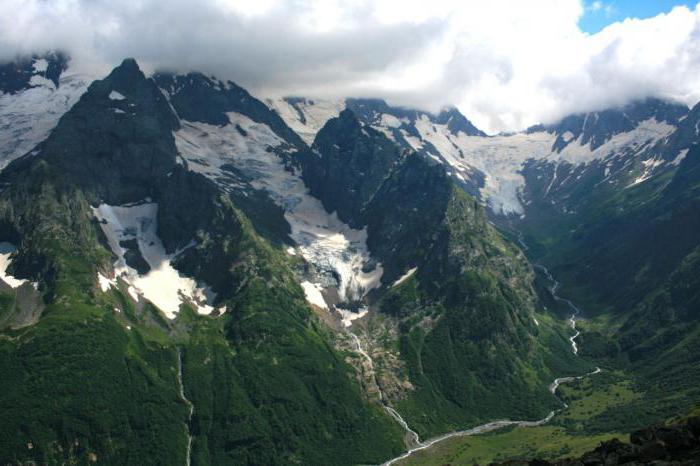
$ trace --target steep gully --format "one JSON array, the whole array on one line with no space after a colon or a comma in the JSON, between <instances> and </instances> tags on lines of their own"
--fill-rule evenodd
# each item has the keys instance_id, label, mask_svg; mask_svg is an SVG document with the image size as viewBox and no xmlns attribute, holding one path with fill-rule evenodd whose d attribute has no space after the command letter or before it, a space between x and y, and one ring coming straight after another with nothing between
<instances>
[{"instance_id":1,"label":"steep gully","mask_svg":"<svg viewBox=\"0 0 700 466\"><path fill-rule=\"evenodd\" d=\"M356 352L366 359L371 376L374 380L379 390L380 401L385 409L401 426L405 430L411 446L405 453L382 464L382 466L389 466L412 455L417 452L431 447L450 438L478 435L500 429L508 426L531 427L541 426L550 422L560 412L568 408L568 404L559 398L556 394L558 388L563 384L572 382L602 372L598 367L592 372L578 376L563 377L555 379L549 386L549 390L561 403L563 407L552 411L545 417L539 420L532 421L518 420L497 420L465 430L451 432L422 442L419 436L390 404L377 382L372 358L362 346L360 338L353 331L347 330L356 347ZM549 289L554 299L565 304L571 309L572 313L569 319L571 327L575 334L569 338L573 353L578 355L578 347L575 340L580 335L580 331L576 328L576 321L581 312L579 308L571 301L558 295L559 282L555 280L547 268L539 264L533 266L542 271L552 285ZM524 250L529 249L520 236L518 240Z\"/></svg>"}]
</instances>

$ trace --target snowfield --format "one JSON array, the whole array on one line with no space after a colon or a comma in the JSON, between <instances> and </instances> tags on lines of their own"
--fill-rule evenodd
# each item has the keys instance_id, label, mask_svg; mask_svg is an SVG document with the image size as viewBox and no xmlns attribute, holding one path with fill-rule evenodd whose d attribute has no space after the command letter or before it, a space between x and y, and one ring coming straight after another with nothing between
<instances>
[{"instance_id":1,"label":"snowfield","mask_svg":"<svg viewBox=\"0 0 700 466\"><path fill-rule=\"evenodd\" d=\"M36 86L13 94L0 94L0 170L7 166L10 162L34 149L36 145L45 140L58 122L61 116L71 108L85 91L94 78L81 74L71 73L69 69L61 75L58 89L52 81L37 75L32 76L30 84ZM42 60L37 60L34 64L35 71L39 71L47 64L41 64Z\"/></svg>"},{"instance_id":2,"label":"snowfield","mask_svg":"<svg viewBox=\"0 0 700 466\"><path fill-rule=\"evenodd\" d=\"M286 219L291 227L291 237L296 243L296 251L317 268L326 278L315 283L305 282L303 286L309 302L321 308L329 307L319 289L328 287L334 281L332 277L337 277L337 294L340 302L359 300L370 290L381 285L382 265L367 266L372 263L366 244L366 230L353 229L338 219L336 213L328 214L319 200L310 195L300 176L285 167L280 157L267 148L282 148L285 143L266 125L255 122L243 115L232 112L227 114L231 123L222 127L201 123L182 121L182 128L174 134L179 153L187 162L190 169L201 173L220 183L225 190L241 186L226 173L226 164L230 164L250 179L249 184L255 189L264 190L284 210Z\"/></svg>"},{"instance_id":3,"label":"snowfield","mask_svg":"<svg viewBox=\"0 0 700 466\"><path fill-rule=\"evenodd\" d=\"M93 209L94 215L100 222L101 227L107 238L110 247L117 257L114 265L115 279L110 279L98 273L98 281L102 290L106 291L112 286L117 286L116 278L121 278L129 285L128 292L135 301L139 301L139 296L143 296L163 311L168 318L172 319L177 316L182 303L191 303L200 314L210 314L214 309L211 304L216 296L207 286L201 286L193 279L180 274L170 263L181 251L168 255L157 233L157 203L145 203L116 206L102 204ZM121 242L136 239L140 253L151 269L143 275L126 263L125 256L126 251Z\"/></svg>"},{"instance_id":4,"label":"snowfield","mask_svg":"<svg viewBox=\"0 0 700 466\"><path fill-rule=\"evenodd\" d=\"M277 112L289 127L293 130L310 146L319 130L324 126L327 121L339 115L345 107L345 100L330 100L300 99L291 104L288 100L282 99L266 99L265 102L273 111Z\"/></svg>"},{"instance_id":5,"label":"snowfield","mask_svg":"<svg viewBox=\"0 0 700 466\"><path fill-rule=\"evenodd\" d=\"M446 125L435 125L424 116L416 122L416 127L421 136L421 140L413 142L415 149L421 149L425 140L439 151L445 162L455 169L457 174L467 177L470 167L475 168L485 174L485 182L480 192L482 198L494 213L504 215L524 215L524 209L520 197L526 182L521 173L526 161L533 159L545 161L556 165L561 164L581 165L615 156L629 150L636 151L667 136L674 130L673 126L651 119L642 122L632 131L615 135L607 142L594 150L587 144L581 144L581 137L572 141L573 135L569 134L570 143L560 152L552 151L552 146L556 139L556 135L548 132L520 133L488 137L468 136L461 132L456 136L451 133Z\"/></svg>"}]
</instances>

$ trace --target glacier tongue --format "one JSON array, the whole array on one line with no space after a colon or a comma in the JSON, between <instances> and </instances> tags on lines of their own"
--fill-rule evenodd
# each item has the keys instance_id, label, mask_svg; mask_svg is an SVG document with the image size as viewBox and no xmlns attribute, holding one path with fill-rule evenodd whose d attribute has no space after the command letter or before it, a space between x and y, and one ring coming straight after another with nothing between
<instances>
[{"instance_id":1,"label":"glacier tongue","mask_svg":"<svg viewBox=\"0 0 700 466\"><path fill-rule=\"evenodd\" d=\"M114 265L115 275L129 284L129 294L137 301L139 293L150 301L165 313L168 318L173 319L178 314L180 306L185 300L195 306L198 313L210 315L214 308L210 305L216 295L207 287L198 285L192 278L182 276L170 263L181 251L168 255L157 233L157 203L146 203L117 206L102 204L92 210L98 220L112 250L118 258ZM140 254L151 269L143 275L127 264L123 241L136 240ZM110 280L98 273L99 283L103 291L116 284L116 279Z\"/></svg>"},{"instance_id":2,"label":"glacier tongue","mask_svg":"<svg viewBox=\"0 0 700 466\"><path fill-rule=\"evenodd\" d=\"M179 154L186 159L190 169L202 173L219 182L223 188L230 189L238 186L231 183L225 169L227 164L231 164L251 179L250 184L253 188L265 190L277 204L284 209L286 219L291 227L291 237L297 244L297 251L327 277L322 283L307 284L306 288L311 292L311 285L328 285L335 276L339 302L357 301L372 289L380 286L383 270L380 264L369 266L372 262L366 243L367 231L353 229L338 219L337 214L328 214L319 200L310 195L301 178L286 167L281 159L270 148L283 148L285 143L268 126L255 122L243 115L232 112L227 114L231 124L222 127L196 122L182 122L182 128L174 133ZM307 293L312 303L320 306L317 293Z\"/></svg>"}]
</instances>

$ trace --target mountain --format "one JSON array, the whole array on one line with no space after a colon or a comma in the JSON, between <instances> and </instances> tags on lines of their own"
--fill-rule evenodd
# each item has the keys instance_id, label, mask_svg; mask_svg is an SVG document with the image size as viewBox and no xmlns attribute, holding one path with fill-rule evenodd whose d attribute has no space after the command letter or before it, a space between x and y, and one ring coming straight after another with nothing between
<instances>
[{"instance_id":1,"label":"mountain","mask_svg":"<svg viewBox=\"0 0 700 466\"><path fill-rule=\"evenodd\" d=\"M17 160L2 172L3 192L0 214L3 235L18 245L7 272L33 281L46 306L32 325L6 329L11 338L2 340L2 381L2 461L102 461L112 464L144 463L257 464L289 463L301 458L312 463L378 462L401 448L398 426L362 395L342 354L332 348L327 331L305 304L304 295L292 272L293 261L281 250L259 236L247 218L213 182L179 163L174 133L183 125L154 81L146 78L133 60L127 60L103 80L94 82L37 151ZM13 312L12 294L5 295L3 312ZM143 272L136 263L145 262L151 269Z\"/></svg>"},{"instance_id":2,"label":"mountain","mask_svg":"<svg viewBox=\"0 0 700 466\"><path fill-rule=\"evenodd\" d=\"M480 433L501 426L538 429L568 409L556 388L603 372L594 396L605 397L604 383L629 383L633 396L610 408L590 409L566 435L586 435L601 425L628 430L698 404L698 286L698 110L654 98L566 119L516 134L487 136L454 107L436 113L391 106L379 99L318 100L301 97L261 101L233 82L198 73L145 75L134 59L125 60L102 80L82 76L68 56L47 54L1 65L0 141L4 141L0 177L0 408L0 462L139 464L375 464L474 429Z\"/></svg>"},{"instance_id":3,"label":"mountain","mask_svg":"<svg viewBox=\"0 0 700 466\"><path fill-rule=\"evenodd\" d=\"M557 136L553 146L554 151L561 152L571 141L578 141L583 145L589 145L592 151L596 149L612 139L616 135L632 131L641 123L652 119L657 122L677 125L682 117L687 113L687 109L684 105L670 102L656 98L647 98L643 100L634 101L620 108L611 108L595 112L580 114L570 115L553 125L539 127ZM530 128L527 132L534 132L535 128Z\"/></svg>"},{"instance_id":4,"label":"mountain","mask_svg":"<svg viewBox=\"0 0 700 466\"><path fill-rule=\"evenodd\" d=\"M577 163L557 163L544 159L527 161L522 172L525 183L521 196L524 200L524 217L499 222L525 240L530 258L547 265L562 282L562 294L574 300L591 321L583 330L580 344L592 355L627 373L643 396L641 400L607 415L639 420L630 427L641 427L638 422L653 422L694 407L700 394L695 388L699 375L691 361L699 356L700 342L697 338L698 316L696 308L698 236L697 156L697 107L683 112L679 106L648 100L626 108L625 115L638 122L634 128L625 130L613 125L602 126L591 140L601 140L606 133L613 136L592 152L599 156ZM615 110L603 112L614 116Z\"/></svg>"},{"instance_id":5,"label":"mountain","mask_svg":"<svg viewBox=\"0 0 700 466\"><path fill-rule=\"evenodd\" d=\"M27 153L47 137L62 115L72 107L86 89L94 77L73 71L69 58L62 53L49 53L20 59L0 65L0 170L13 160Z\"/></svg>"},{"instance_id":6,"label":"mountain","mask_svg":"<svg viewBox=\"0 0 700 466\"><path fill-rule=\"evenodd\" d=\"M524 202L534 202L567 180L577 187L588 186L577 181L587 173L599 172L605 176L597 178L596 182L619 170L629 169L630 157L671 134L677 125L681 125L688 109L679 104L650 98L623 107L585 114L569 116L554 124L533 127L524 132L487 137L455 109L448 109L436 116L422 111L392 107L378 99L350 99L334 103L304 99L273 101L271 105L291 127L296 127L308 134L317 134L320 121L326 121L343 108L352 109L361 121L379 131L404 148L421 152L443 164L455 181L466 191L488 206L496 215L521 216L525 211ZM531 190L542 185L546 193L529 196ZM301 122L312 123L313 128Z\"/></svg>"},{"instance_id":7,"label":"mountain","mask_svg":"<svg viewBox=\"0 0 700 466\"><path fill-rule=\"evenodd\" d=\"M692 363L698 354L696 300L697 229L695 155L698 110L651 97L622 107L567 117L557 124L536 127L522 133L487 137L464 133L455 136L446 128L419 119L412 125L416 135L411 138L408 130L394 131L405 123L392 124L392 109L375 101L355 103L357 118L395 141L408 140L413 148L436 162L462 188L488 206L492 220L521 243L532 261L549 266L562 281L564 295L572 298L591 321L582 328L581 343L585 354L626 373L642 398L595 417L597 424L620 425L619 417L627 419L622 428L629 429L664 418L696 405L699 393L694 388L699 377ZM368 248L380 258L387 276L400 277L400 272L390 273L391 261L381 256L381 245L395 250L399 270L417 274L423 269L410 259L412 251L421 251L421 234L432 235L430 227L440 218L419 214L420 228L401 236L399 226L410 224L411 210L401 211L400 206L421 191L415 188L402 191L387 204L402 212L396 218L384 212L377 217L396 227L397 233L381 241L368 221ZM566 312L558 301L546 301L550 308ZM417 212L441 212L432 205ZM336 190L343 181L334 179L331 183ZM314 106L303 107L304 112L313 114ZM473 182L462 184L456 174ZM498 318L490 314L488 321L498 322ZM442 372L452 374L459 371L451 368ZM364 212L371 212L372 200ZM400 184L413 187L406 179Z\"/></svg>"},{"instance_id":8,"label":"mountain","mask_svg":"<svg viewBox=\"0 0 700 466\"><path fill-rule=\"evenodd\" d=\"M369 295L369 305L379 310L377 325L392 330L377 341L370 331L365 333L366 343L376 350L375 361L391 357L392 348L400 348L393 365L379 368L379 387L412 427L421 434L434 435L459 425L515 414L522 418L535 419L556 406L542 389L557 371L585 371L585 363L576 362L569 351L558 352L567 345L555 328L539 324L536 315L542 311L532 286L534 274L522 254L496 231L477 202L456 185L440 163L423 154L397 147L385 134L362 122L352 110L346 109L320 129L311 150L314 154L304 172L315 175L308 180L311 192L317 192L324 206L355 227L367 228L367 249L382 267L382 286ZM498 354L490 358L486 355L498 346ZM505 389L493 388L492 383L502 384ZM534 375L533 382L524 381ZM396 389L401 385L412 389Z\"/></svg>"}]
</instances>

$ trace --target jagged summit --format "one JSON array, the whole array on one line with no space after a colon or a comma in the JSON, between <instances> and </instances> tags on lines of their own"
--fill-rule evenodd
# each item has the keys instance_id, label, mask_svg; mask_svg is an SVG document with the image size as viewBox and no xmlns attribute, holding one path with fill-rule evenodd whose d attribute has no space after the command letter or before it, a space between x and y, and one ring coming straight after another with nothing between
<instances>
[{"instance_id":1,"label":"jagged summit","mask_svg":"<svg viewBox=\"0 0 700 466\"><path fill-rule=\"evenodd\" d=\"M295 132L290 129L280 117L247 91L231 81L224 82L212 77L208 77L201 73L193 72L183 75L161 72L155 74L153 78L157 84L168 96L170 102L180 117L186 120L195 121L221 126L228 124L230 120L226 113L234 112L246 115L254 121L267 124L277 134L282 138L301 149L306 147L303 141Z\"/></svg>"},{"instance_id":2,"label":"jagged summit","mask_svg":"<svg viewBox=\"0 0 700 466\"><path fill-rule=\"evenodd\" d=\"M565 117L557 123L550 125L539 125L530 128L526 131L531 133L537 130L544 130L555 134L557 138L552 149L560 153L570 142L578 141L583 145L589 144L593 151L618 134L630 131L643 122L652 119L658 123L664 123L675 126L688 111L687 106L674 102L653 97L644 99L635 101L618 108L610 108L594 112L574 114Z\"/></svg>"},{"instance_id":3,"label":"jagged summit","mask_svg":"<svg viewBox=\"0 0 700 466\"><path fill-rule=\"evenodd\" d=\"M457 136L460 131L469 136L481 136L485 138L486 134L475 126L455 107L449 107L443 110L435 117L435 122L439 124L446 124L453 135Z\"/></svg>"},{"instance_id":4,"label":"jagged summit","mask_svg":"<svg viewBox=\"0 0 700 466\"><path fill-rule=\"evenodd\" d=\"M429 122L442 125L447 125L450 131L456 136L460 131L469 136L485 136L485 133L477 128L454 106L444 108L437 115L426 111L404 107L389 106L383 99L357 98L349 98L345 100L346 107L354 110L360 119L369 124L387 124L384 114L399 120L399 126L404 125L410 133L410 126L415 126L417 120L424 118Z\"/></svg>"}]
</instances>

